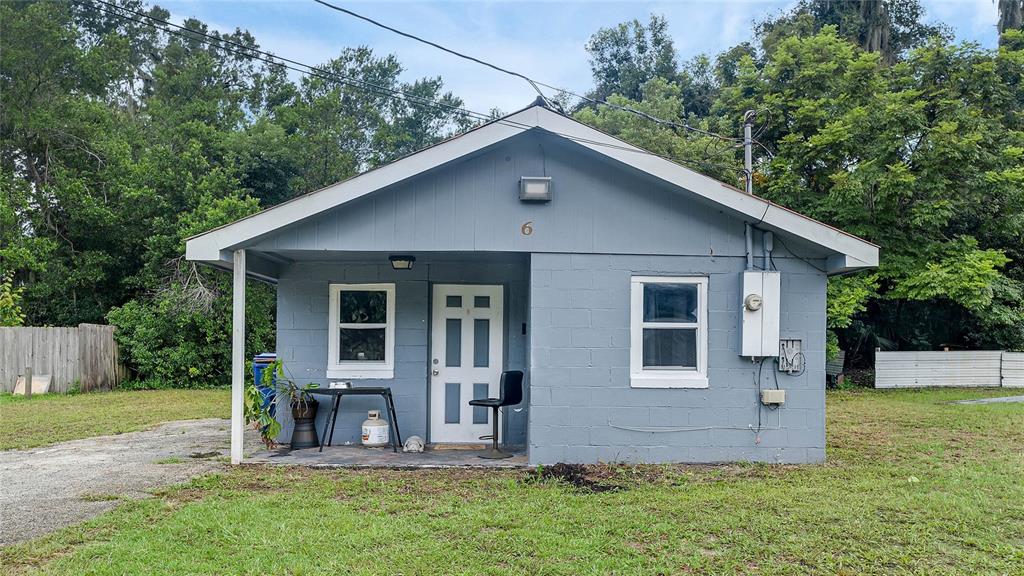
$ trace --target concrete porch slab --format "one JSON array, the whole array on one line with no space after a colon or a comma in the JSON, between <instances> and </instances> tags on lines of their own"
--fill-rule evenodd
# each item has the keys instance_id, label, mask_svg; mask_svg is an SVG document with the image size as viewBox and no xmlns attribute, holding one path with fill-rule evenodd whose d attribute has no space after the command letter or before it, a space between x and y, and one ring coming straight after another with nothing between
<instances>
[{"instance_id":1,"label":"concrete porch slab","mask_svg":"<svg viewBox=\"0 0 1024 576\"><path fill-rule=\"evenodd\" d=\"M436 448L429 446L424 452L416 453L393 452L391 448L367 448L360 446L328 446L320 453L317 448L293 450L286 448L270 451L264 450L246 456L242 464L287 465L327 468L387 468L406 469L429 468L521 468L529 465L524 449L512 448L508 450L514 454L511 458L497 460L483 459L478 456L482 450Z\"/></svg>"}]
</instances>

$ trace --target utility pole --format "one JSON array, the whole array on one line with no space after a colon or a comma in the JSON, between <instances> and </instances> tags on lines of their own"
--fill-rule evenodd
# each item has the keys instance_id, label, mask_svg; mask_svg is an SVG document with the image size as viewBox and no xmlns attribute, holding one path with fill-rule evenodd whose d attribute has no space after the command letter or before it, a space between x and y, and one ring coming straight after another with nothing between
<instances>
[{"instance_id":1,"label":"utility pole","mask_svg":"<svg viewBox=\"0 0 1024 576\"><path fill-rule=\"evenodd\" d=\"M756 113L754 110L748 110L744 115L743 133L744 155L744 170L746 185L746 193L753 194L753 179L752 156L752 129Z\"/></svg>"},{"instance_id":2,"label":"utility pole","mask_svg":"<svg viewBox=\"0 0 1024 576\"><path fill-rule=\"evenodd\" d=\"M744 153L744 162L745 190L747 194L753 194L752 144L752 127L756 113L754 110L748 110L744 115L743 133ZM746 222L744 228L745 245L746 255L746 270L754 270L753 253L753 233L751 224Z\"/></svg>"}]
</instances>

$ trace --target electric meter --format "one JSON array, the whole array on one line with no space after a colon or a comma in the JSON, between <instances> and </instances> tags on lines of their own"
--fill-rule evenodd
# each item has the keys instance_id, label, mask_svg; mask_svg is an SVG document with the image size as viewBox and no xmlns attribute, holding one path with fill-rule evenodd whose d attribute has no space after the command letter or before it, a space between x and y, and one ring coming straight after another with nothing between
<instances>
[{"instance_id":1,"label":"electric meter","mask_svg":"<svg viewBox=\"0 0 1024 576\"><path fill-rule=\"evenodd\" d=\"M752 311L756 311L760 309L763 302L762 297L758 294L750 294L746 296L744 301L744 305L746 309Z\"/></svg>"}]
</instances>

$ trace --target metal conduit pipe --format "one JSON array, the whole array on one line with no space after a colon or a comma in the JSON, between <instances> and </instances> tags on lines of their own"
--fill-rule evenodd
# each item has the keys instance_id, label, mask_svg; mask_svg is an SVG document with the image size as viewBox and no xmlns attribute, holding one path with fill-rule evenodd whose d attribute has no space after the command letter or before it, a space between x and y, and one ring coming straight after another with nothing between
<instances>
[{"instance_id":1,"label":"metal conduit pipe","mask_svg":"<svg viewBox=\"0 0 1024 576\"><path fill-rule=\"evenodd\" d=\"M745 237L746 263L746 270L754 270L753 239L752 227L750 223L745 223L744 231Z\"/></svg>"}]
</instances>

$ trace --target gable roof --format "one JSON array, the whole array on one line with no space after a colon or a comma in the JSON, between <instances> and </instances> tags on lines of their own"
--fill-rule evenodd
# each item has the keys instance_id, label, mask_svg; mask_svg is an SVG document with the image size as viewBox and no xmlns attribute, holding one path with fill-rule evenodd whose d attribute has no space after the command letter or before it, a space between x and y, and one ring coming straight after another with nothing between
<instances>
[{"instance_id":1,"label":"gable roof","mask_svg":"<svg viewBox=\"0 0 1024 576\"><path fill-rule=\"evenodd\" d=\"M529 130L538 129L572 141L605 157L622 163L719 205L765 229L787 233L830 251L827 269L830 275L878 266L878 246L760 197L755 196L620 140L538 104L480 126L395 161L188 239L186 246L186 259L230 268L232 250L250 245L278 230L513 137Z\"/></svg>"}]
</instances>

